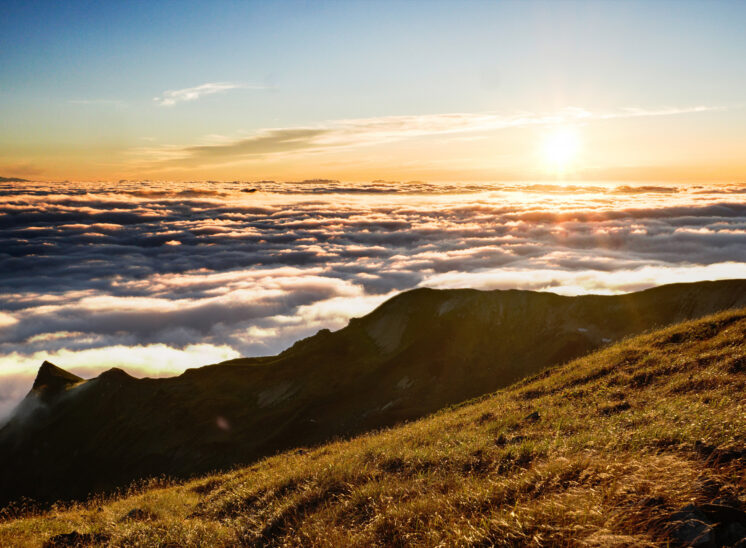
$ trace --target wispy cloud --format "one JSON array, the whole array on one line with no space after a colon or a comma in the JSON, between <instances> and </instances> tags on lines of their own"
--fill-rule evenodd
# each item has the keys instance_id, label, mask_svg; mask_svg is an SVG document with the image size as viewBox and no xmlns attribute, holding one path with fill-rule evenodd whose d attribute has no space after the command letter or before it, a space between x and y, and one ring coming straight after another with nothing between
<instances>
[{"instance_id":1,"label":"wispy cloud","mask_svg":"<svg viewBox=\"0 0 746 548\"><path fill-rule=\"evenodd\" d=\"M204 96L228 91L236 89L266 89L266 86L244 84L227 82L216 82L212 83L206 83L198 86L176 90L167 90L159 97L155 97L154 100L159 106L172 106L178 103L192 101L196 100Z\"/></svg>"},{"instance_id":2,"label":"wispy cloud","mask_svg":"<svg viewBox=\"0 0 746 548\"><path fill-rule=\"evenodd\" d=\"M616 112L610 112L598 115L596 118L602 119L627 118L661 116L668 116L684 114L688 114L726 110L726 107L709 106L699 105L700 106L682 107L666 107L655 109L648 109L637 107L630 107L624 108Z\"/></svg>"},{"instance_id":3,"label":"wispy cloud","mask_svg":"<svg viewBox=\"0 0 746 548\"><path fill-rule=\"evenodd\" d=\"M389 116L373 118L346 119L331 121L314 126L262 129L251 135L234 138L224 137L205 144L183 146L165 145L160 147L142 148L133 151L138 160L159 164L163 167L212 165L267 155L320 151L335 148L377 144L416 137L466 133L475 133L522 127L585 123L597 120L669 116L722 110L722 107L702 106L687 107L669 107L654 109L631 107L608 111L595 111L574 107L567 108L551 113L523 112L508 115L492 112ZM201 86L184 92L200 89L205 86Z\"/></svg>"}]
</instances>

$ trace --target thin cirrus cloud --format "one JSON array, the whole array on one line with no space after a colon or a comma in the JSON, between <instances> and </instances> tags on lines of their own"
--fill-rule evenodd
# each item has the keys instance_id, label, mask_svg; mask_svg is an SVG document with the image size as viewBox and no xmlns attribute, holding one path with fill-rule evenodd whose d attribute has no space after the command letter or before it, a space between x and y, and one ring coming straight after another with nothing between
<instances>
[{"instance_id":1,"label":"thin cirrus cloud","mask_svg":"<svg viewBox=\"0 0 746 548\"><path fill-rule=\"evenodd\" d=\"M179 103L194 101L206 96L238 89L250 89L255 90L267 88L265 86L227 82L215 82L211 83L206 83L198 86L176 90L167 90L160 96L153 99L159 106L173 106Z\"/></svg>"},{"instance_id":2,"label":"thin cirrus cloud","mask_svg":"<svg viewBox=\"0 0 746 548\"><path fill-rule=\"evenodd\" d=\"M650 109L631 107L608 111L593 111L572 106L552 113L523 112L507 115L494 112L407 115L335 120L313 126L262 129L250 135L234 138L224 137L217 143L181 146L169 145L140 148L131 151L135 162L147 161L151 168L186 167L217 165L243 159L302 152L312 152L382 143L417 137L493 131L512 128L580 123L603 120L672 116L723 110L723 107L698 105L694 106ZM204 94L233 89L234 84L204 84L206 85L170 93L179 96L164 95L159 104L171 105L180 100L193 100Z\"/></svg>"}]
</instances>

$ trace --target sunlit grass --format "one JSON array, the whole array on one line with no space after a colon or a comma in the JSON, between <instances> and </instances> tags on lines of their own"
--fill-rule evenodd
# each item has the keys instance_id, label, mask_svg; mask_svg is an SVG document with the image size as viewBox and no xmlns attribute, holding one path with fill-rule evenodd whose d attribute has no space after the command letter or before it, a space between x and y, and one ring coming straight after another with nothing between
<instances>
[{"instance_id":1,"label":"sunlit grass","mask_svg":"<svg viewBox=\"0 0 746 548\"><path fill-rule=\"evenodd\" d=\"M743 474L746 440L746 310L728 312L631 339L498 392L402 426L315 448L287 452L238 471L174 485L154 483L125 495L4 521L0 526L0 545L36 546L58 534L76 531L91 541L123 546L323 545L328 546L467 545L660 545L669 542L668 516L687 504L717 502L739 508L746 506L746 479Z\"/></svg>"}]
</instances>

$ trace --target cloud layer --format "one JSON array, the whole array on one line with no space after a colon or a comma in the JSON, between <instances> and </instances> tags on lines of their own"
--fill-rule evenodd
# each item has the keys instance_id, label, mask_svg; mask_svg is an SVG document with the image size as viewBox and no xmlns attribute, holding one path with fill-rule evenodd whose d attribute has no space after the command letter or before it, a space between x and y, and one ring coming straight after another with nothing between
<instances>
[{"instance_id":1,"label":"cloud layer","mask_svg":"<svg viewBox=\"0 0 746 548\"><path fill-rule=\"evenodd\" d=\"M28 387L42 358L91 374L114 365L135 367L137 374L170 374L191 366L236 356L274 353L323 327L340 328L352 316L362 315L396 292L418 286L546 289L566 293L630 291L668 282L746 276L746 189L733 184L679 188L667 186L443 185L378 181L352 185L333 180L294 182L62 184L7 183L0 186L0 409L17 400ZM151 359L158 351L169 359Z\"/></svg>"}]
</instances>

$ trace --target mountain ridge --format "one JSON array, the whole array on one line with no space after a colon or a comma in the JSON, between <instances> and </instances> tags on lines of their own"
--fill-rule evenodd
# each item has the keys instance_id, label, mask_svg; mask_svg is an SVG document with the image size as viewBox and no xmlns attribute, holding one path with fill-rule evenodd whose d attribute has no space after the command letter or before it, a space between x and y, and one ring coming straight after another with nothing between
<instances>
[{"instance_id":1,"label":"mountain ridge","mask_svg":"<svg viewBox=\"0 0 746 548\"><path fill-rule=\"evenodd\" d=\"M419 289L398 295L337 332L321 331L275 356L239 359L188 370L181 375L165 379L136 378L114 368L88 381L55 373L63 389L43 399L34 388L26 399L23 420L12 420L0 430L0 479L5 487L0 504L25 496L41 500L77 498L123 486L136 479L163 474L182 477L240 465L291 447L313 446L338 436L347 436L413 419L508 385L545 368L578 357L629 335L732 307L746 305L746 280L667 285L628 295L564 297L556 294L514 290L496 291ZM56 373L51 364L42 367Z\"/></svg>"},{"instance_id":2,"label":"mountain ridge","mask_svg":"<svg viewBox=\"0 0 746 548\"><path fill-rule=\"evenodd\" d=\"M632 337L494 392L438 411L419 420L306 449L287 451L226 473L206 475L187 482L152 481L124 493L42 511L6 512L0 523L0 545L31 546L105 545L110 546L396 546L645 546L741 547L746 540L746 335L746 308L739 308Z\"/></svg>"}]
</instances>

